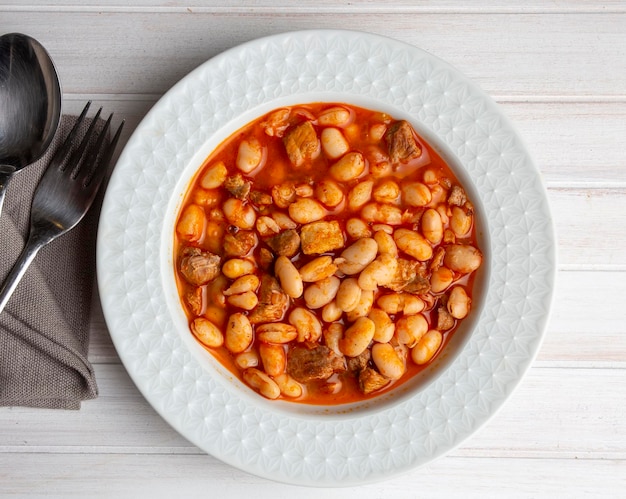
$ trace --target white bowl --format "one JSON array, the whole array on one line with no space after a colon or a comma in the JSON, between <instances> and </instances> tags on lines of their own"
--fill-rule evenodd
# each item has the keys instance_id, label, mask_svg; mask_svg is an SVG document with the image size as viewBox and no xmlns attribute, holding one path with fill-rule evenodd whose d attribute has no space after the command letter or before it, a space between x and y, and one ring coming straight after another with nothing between
<instances>
[{"instance_id":1,"label":"white bowl","mask_svg":"<svg viewBox=\"0 0 626 499\"><path fill-rule=\"evenodd\" d=\"M450 451L480 428L509 397L536 356L547 323L555 277L555 239L545 192L538 172L516 132L495 105L481 90L444 62L416 48L385 38L360 32L311 30L278 35L243 44L206 62L174 86L145 117L125 147L107 189L98 235L97 259L99 289L106 321L122 362L146 399L175 429L203 450L241 469L271 479L301 485L332 486L360 484L386 478L424 464ZM486 257L477 277L473 313L463 323L444 352L425 371L398 388L364 403L325 407L265 400L243 385L191 337L175 286L172 261L174 221L190 180L214 148L235 130L276 107L311 102L341 102L383 111L409 122L448 162L474 202L478 212L479 244Z\"/></svg>"}]
</instances>

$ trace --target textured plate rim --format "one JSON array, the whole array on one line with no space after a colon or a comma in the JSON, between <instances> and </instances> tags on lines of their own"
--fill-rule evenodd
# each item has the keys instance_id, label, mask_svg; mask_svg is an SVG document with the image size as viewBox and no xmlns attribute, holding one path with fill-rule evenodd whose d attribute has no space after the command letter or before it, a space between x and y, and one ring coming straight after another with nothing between
<instances>
[{"instance_id":1,"label":"textured plate rim","mask_svg":"<svg viewBox=\"0 0 626 499\"><path fill-rule=\"evenodd\" d=\"M482 427L506 401L529 368L541 344L551 309L556 268L556 245L547 197L538 171L515 129L483 91L445 62L417 48L392 39L366 33L337 30L308 30L275 35L246 43L214 57L182 79L158 101L136 129L122 153L107 188L98 231L97 256L98 285L105 319L115 346L128 373L149 403L173 428L206 452L240 469L269 479L300 485L325 486L357 485L385 479L425 464L451 451ZM459 355L432 383L409 399L379 412L327 420L273 413L267 404L254 404L211 377L174 328L169 313L162 310L166 301L160 269L164 248L160 221L171 202L178 175L190 166L223 123L274 100L302 96L302 102L343 94L384 103L410 115L454 153L476 188L487 217L491 255L488 292L477 327Z\"/></svg>"}]
</instances>

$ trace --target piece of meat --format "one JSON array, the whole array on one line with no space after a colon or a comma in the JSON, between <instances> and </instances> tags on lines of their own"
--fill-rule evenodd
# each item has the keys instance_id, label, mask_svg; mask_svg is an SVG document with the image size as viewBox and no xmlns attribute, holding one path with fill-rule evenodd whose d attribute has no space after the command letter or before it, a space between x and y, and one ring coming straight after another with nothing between
<instances>
[{"instance_id":1,"label":"piece of meat","mask_svg":"<svg viewBox=\"0 0 626 499\"><path fill-rule=\"evenodd\" d=\"M225 255L229 257L242 257L248 255L253 248L257 245L258 241L255 231L240 230L233 234L229 232L224 235L223 247Z\"/></svg>"},{"instance_id":2,"label":"piece of meat","mask_svg":"<svg viewBox=\"0 0 626 499\"><path fill-rule=\"evenodd\" d=\"M304 122L289 130L284 137L283 141L287 155L293 166L300 167L307 162L319 156L321 149L321 145L311 121L304 121Z\"/></svg>"},{"instance_id":3,"label":"piece of meat","mask_svg":"<svg viewBox=\"0 0 626 499\"><path fill-rule=\"evenodd\" d=\"M264 270L268 270L274 261L274 256L271 251L266 248L261 248L259 251L258 261L259 267Z\"/></svg>"},{"instance_id":4,"label":"piece of meat","mask_svg":"<svg viewBox=\"0 0 626 499\"><path fill-rule=\"evenodd\" d=\"M343 248L345 244L343 233L338 222L333 220L329 222L323 221L308 223L301 228L301 245L303 253L307 255L315 254L319 254L338 249Z\"/></svg>"},{"instance_id":5,"label":"piece of meat","mask_svg":"<svg viewBox=\"0 0 626 499\"><path fill-rule=\"evenodd\" d=\"M282 137L285 131L290 125L289 119L291 111L289 108L283 108L275 111L270 114L267 119L260 123L266 134L270 136Z\"/></svg>"},{"instance_id":6,"label":"piece of meat","mask_svg":"<svg viewBox=\"0 0 626 499\"><path fill-rule=\"evenodd\" d=\"M183 250L179 268L181 273L189 283L198 286L206 284L215 278L220 273L221 263L221 257L208 251L203 251L199 248L193 247L187 247Z\"/></svg>"},{"instance_id":7,"label":"piece of meat","mask_svg":"<svg viewBox=\"0 0 626 499\"><path fill-rule=\"evenodd\" d=\"M202 312L203 303L202 302L202 287L194 287L186 292L183 298L186 305L190 313L195 316L199 316Z\"/></svg>"},{"instance_id":8,"label":"piece of meat","mask_svg":"<svg viewBox=\"0 0 626 499\"><path fill-rule=\"evenodd\" d=\"M347 368L348 372L352 373L353 375L358 376L360 372L364 369L368 367L368 364L371 358L371 352L369 348L364 350L361 354L356 357L346 357Z\"/></svg>"},{"instance_id":9,"label":"piece of meat","mask_svg":"<svg viewBox=\"0 0 626 499\"><path fill-rule=\"evenodd\" d=\"M283 256L292 257L299 251L301 239L296 230L290 229L264 240L276 254Z\"/></svg>"},{"instance_id":10,"label":"piece of meat","mask_svg":"<svg viewBox=\"0 0 626 499\"><path fill-rule=\"evenodd\" d=\"M287 358L287 364L286 369L288 374L301 383L306 383L313 380L324 380L329 378L333 374L337 372L344 372L346 368L344 358L338 355L325 345L319 345L315 346L302 344L302 346L296 346L290 349Z\"/></svg>"},{"instance_id":11,"label":"piece of meat","mask_svg":"<svg viewBox=\"0 0 626 499\"><path fill-rule=\"evenodd\" d=\"M260 191L254 190L249 193L249 198L254 204L258 206L262 206L271 205L273 202L272 196L270 194Z\"/></svg>"},{"instance_id":12,"label":"piece of meat","mask_svg":"<svg viewBox=\"0 0 626 499\"><path fill-rule=\"evenodd\" d=\"M241 174L237 172L237 174L227 177L224 183L224 188L234 197L238 199L246 199L250 193L251 187L251 182L245 180Z\"/></svg>"},{"instance_id":13,"label":"piece of meat","mask_svg":"<svg viewBox=\"0 0 626 499\"><path fill-rule=\"evenodd\" d=\"M288 295L284 292L276 279L268 274L263 274L258 294L259 300L257 306L253 309L248 317L251 324L258 324L278 321L282 320L289 306L290 302Z\"/></svg>"},{"instance_id":14,"label":"piece of meat","mask_svg":"<svg viewBox=\"0 0 626 499\"><path fill-rule=\"evenodd\" d=\"M292 203L296 200L296 193L295 184L292 182L286 182L279 184L272 187L272 197L275 204L280 208L286 208Z\"/></svg>"},{"instance_id":15,"label":"piece of meat","mask_svg":"<svg viewBox=\"0 0 626 499\"><path fill-rule=\"evenodd\" d=\"M411 125L406 121L402 120L392 124L386 132L385 137L388 146L389 156L392 164L405 163L421 156L421 146L416 142Z\"/></svg>"},{"instance_id":16,"label":"piece of meat","mask_svg":"<svg viewBox=\"0 0 626 499\"><path fill-rule=\"evenodd\" d=\"M462 206L467 202L467 197L463 188L457 185L451 187L448 197L448 204L458 206Z\"/></svg>"},{"instance_id":17,"label":"piece of meat","mask_svg":"<svg viewBox=\"0 0 626 499\"><path fill-rule=\"evenodd\" d=\"M437 324L436 329L440 331L446 331L453 328L455 324L455 320L453 316L449 313L446 306L447 302L447 296L443 296L436 310L437 314Z\"/></svg>"},{"instance_id":18,"label":"piece of meat","mask_svg":"<svg viewBox=\"0 0 626 499\"><path fill-rule=\"evenodd\" d=\"M398 258L396 272L391 283L384 286L396 292L402 291L414 294L427 294L430 290L430 283L428 271L422 263L414 260L409 260L402 258Z\"/></svg>"},{"instance_id":19,"label":"piece of meat","mask_svg":"<svg viewBox=\"0 0 626 499\"><path fill-rule=\"evenodd\" d=\"M387 385L390 381L375 370L371 368L365 368L360 372L358 381L360 389L364 394L368 394L380 389Z\"/></svg>"}]
</instances>

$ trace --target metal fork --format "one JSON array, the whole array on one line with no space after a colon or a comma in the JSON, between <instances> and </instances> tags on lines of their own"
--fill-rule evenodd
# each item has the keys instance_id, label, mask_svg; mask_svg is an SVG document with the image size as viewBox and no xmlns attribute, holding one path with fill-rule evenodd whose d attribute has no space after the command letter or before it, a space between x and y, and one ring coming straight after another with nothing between
<instances>
[{"instance_id":1,"label":"metal fork","mask_svg":"<svg viewBox=\"0 0 626 499\"><path fill-rule=\"evenodd\" d=\"M99 134L95 133L95 126L103 108L100 108L91 122L82 140L78 137L80 128L90 106L88 102L65 141L57 150L38 185L31 204L30 228L28 239L17 261L0 288L0 314L4 308L14 290L38 252L41 248L77 225L91 207L103 180L120 135L124 122L120 124L111 142L103 148L104 139L110 127L112 116L111 114Z\"/></svg>"}]
</instances>

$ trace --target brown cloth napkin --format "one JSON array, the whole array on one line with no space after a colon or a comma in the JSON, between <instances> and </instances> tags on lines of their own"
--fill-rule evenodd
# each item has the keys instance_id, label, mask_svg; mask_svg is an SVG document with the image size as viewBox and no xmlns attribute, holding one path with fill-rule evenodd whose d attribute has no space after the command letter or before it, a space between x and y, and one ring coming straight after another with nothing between
<instances>
[{"instance_id":1,"label":"brown cloth napkin","mask_svg":"<svg viewBox=\"0 0 626 499\"><path fill-rule=\"evenodd\" d=\"M65 409L79 409L81 401L97 397L98 390L93 369L87 357L92 294L95 275L95 243L100 199L98 199L78 226L41 249L19 284L0 316L0 406L20 406ZM68 134L76 120L74 116L63 116L59 129L49 150L42 159L15 174L9 183L0 220L0 282L8 274L24 245L29 230L31 201L35 189L54 152Z\"/></svg>"}]
</instances>

